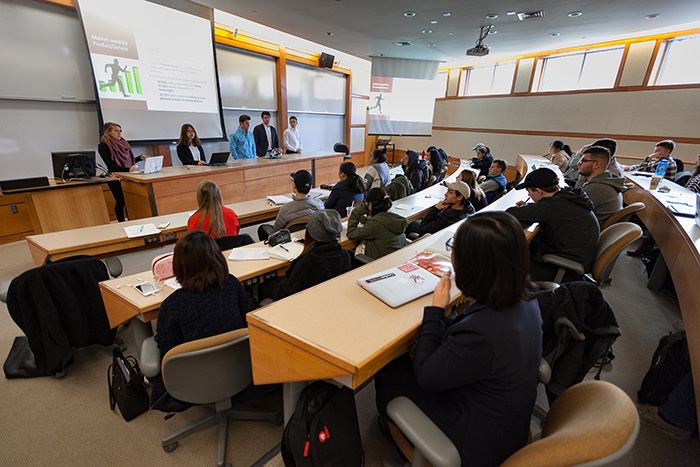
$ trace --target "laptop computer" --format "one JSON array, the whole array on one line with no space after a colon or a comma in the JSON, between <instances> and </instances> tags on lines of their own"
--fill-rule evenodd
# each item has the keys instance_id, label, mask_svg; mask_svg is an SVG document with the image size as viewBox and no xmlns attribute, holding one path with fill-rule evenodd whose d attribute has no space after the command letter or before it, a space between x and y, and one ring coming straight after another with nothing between
<instances>
[{"instance_id":1,"label":"laptop computer","mask_svg":"<svg viewBox=\"0 0 700 467\"><path fill-rule=\"evenodd\" d=\"M163 156L152 156L154 157L149 157L145 160L144 167L144 174L156 173L162 171L163 165Z\"/></svg>"},{"instance_id":2,"label":"laptop computer","mask_svg":"<svg viewBox=\"0 0 700 467\"><path fill-rule=\"evenodd\" d=\"M212 153L212 155L208 164L210 166L221 166L226 165L226 163L231 153L227 152L218 152L216 153Z\"/></svg>"},{"instance_id":3,"label":"laptop computer","mask_svg":"<svg viewBox=\"0 0 700 467\"><path fill-rule=\"evenodd\" d=\"M364 277L356 280L360 286L391 307L396 308L406 303L433 292L441 278L412 263L406 263L399 266Z\"/></svg>"}]
</instances>

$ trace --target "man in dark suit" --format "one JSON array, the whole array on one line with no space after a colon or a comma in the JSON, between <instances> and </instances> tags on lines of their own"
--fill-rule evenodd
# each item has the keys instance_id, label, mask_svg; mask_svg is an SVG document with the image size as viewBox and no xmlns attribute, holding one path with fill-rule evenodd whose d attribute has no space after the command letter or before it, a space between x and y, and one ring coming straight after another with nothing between
<instances>
[{"instance_id":1,"label":"man in dark suit","mask_svg":"<svg viewBox=\"0 0 700 467\"><path fill-rule=\"evenodd\" d=\"M276 129L270 125L271 114L267 111L262 111L261 116L263 123L256 126L253 133L258 157L263 157L267 155L269 151L280 147Z\"/></svg>"}]
</instances>

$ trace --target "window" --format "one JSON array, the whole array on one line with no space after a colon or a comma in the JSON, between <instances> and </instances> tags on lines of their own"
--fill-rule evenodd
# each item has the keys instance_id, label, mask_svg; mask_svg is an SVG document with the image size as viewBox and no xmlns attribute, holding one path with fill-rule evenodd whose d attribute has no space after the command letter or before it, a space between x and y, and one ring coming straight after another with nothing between
<instances>
[{"instance_id":1,"label":"window","mask_svg":"<svg viewBox=\"0 0 700 467\"><path fill-rule=\"evenodd\" d=\"M539 91L558 91L582 89L597 89L614 87L624 51L624 47L574 53L545 57Z\"/></svg>"},{"instance_id":2,"label":"window","mask_svg":"<svg viewBox=\"0 0 700 467\"><path fill-rule=\"evenodd\" d=\"M659 74L656 85L693 84L700 83L700 61L697 60L700 55L700 36L693 36L682 38L669 40L665 54L659 54L662 58Z\"/></svg>"},{"instance_id":3,"label":"window","mask_svg":"<svg viewBox=\"0 0 700 467\"><path fill-rule=\"evenodd\" d=\"M448 74L447 70L443 70L438 72L435 82L436 98L443 98L446 96L446 92L447 84Z\"/></svg>"},{"instance_id":4,"label":"window","mask_svg":"<svg viewBox=\"0 0 700 467\"><path fill-rule=\"evenodd\" d=\"M467 78L465 95L470 96L498 94L509 94L511 91L515 70L516 61L510 61L484 66L469 68Z\"/></svg>"}]
</instances>

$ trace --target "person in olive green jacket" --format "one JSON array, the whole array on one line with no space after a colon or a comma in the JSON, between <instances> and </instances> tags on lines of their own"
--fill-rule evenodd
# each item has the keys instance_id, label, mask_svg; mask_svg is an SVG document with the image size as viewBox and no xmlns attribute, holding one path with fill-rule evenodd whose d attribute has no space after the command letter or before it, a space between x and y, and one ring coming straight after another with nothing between
<instances>
[{"instance_id":1,"label":"person in olive green jacket","mask_svg":"<svg viewBox=\"0 0 700 467\"><path fill-rule=\"evenodd\" d=\"M408 224L408 220L397 214L389 212L392 202L389 196L383 188L373 188L366 194L364 204L354 209L348 219L347 232L347 237L352 240L360 240L364 242L364 254L374 259L379 258L403 247L407 242L404 232Z\"/></svg>"}]
</instances>

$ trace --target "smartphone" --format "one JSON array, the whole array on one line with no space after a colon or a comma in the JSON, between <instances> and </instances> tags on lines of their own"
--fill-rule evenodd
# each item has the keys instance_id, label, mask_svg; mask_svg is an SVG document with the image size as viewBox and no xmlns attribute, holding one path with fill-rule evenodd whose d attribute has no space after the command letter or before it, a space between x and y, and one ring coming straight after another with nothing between
<instances>
[{"instance_id":1,"label":"smartphone","mask_svg":"<svg viewBox=\"0 0 700 467\"><path fill-rule=\"evenodd\" d=\"M135 285L134 288L139 291L142 295L147 296L152 295L159 291L158 287L157 287L149 282L143 282L143 283Z\"/></svg>"}]
</instances>

